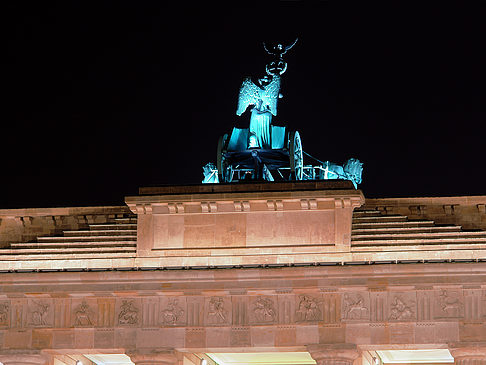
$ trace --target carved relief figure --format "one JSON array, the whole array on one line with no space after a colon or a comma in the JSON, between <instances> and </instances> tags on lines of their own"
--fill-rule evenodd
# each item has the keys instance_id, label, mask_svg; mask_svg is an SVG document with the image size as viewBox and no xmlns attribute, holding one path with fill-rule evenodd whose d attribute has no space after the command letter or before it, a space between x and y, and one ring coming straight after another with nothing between
<instances>
[{"instance_id":1,"label":"carved relief figure","mask_svg":"<svg viewBox=\"0 0 486 365\"><path fill-rule=\"evenodd\" d=\"M407 306L404 301L397 296L395 296L393 302L391 303L389 319L393 320L397 320L408 319L414 318L414 311L412 307L413 306Z\"/></svg>"},{"instance_id":2,"label":"carved relief figure","mask_svg":"<svg viewBox=\"0 0 486 365\"><path fill-rule=\"evenodd\" d=\"M176 299L169 299L169 302L167 308L161 312L162 318L162 322L167 325L175 325L180 319L184 314L184 309L181 308L178 303L178 299L174 298Z\"/></svg>"},{"instance_id":3,"label":"carved relief figure","mask_svg":"<svg viewBox=\"0 0 486 365\"><path fill-rule=\"evenodd\" d=\"M88 304L83 300L83 301L80 305L79 304L75 310L75 326L92 326L92 320L91 322L90 316L92 313L91 309L90 309Z\"/></svg>"},{"instance_id":4,"label":"carved relief figure","mask_svg":"<svg viewBox=\"0 0 486 365\"><path fill-rule=\"evenodd\" d=\"M344 296L344 319L363 319L367 317L369 312L368 308L364 305L364 300L361 294L357 294L354 299L350 295L346 293Z\"/></svg>"},{"instance_id":5,"label":"carved relief figure","mask_svg":"<svg viewBox=\"0 0 486 365\"><path fill-rule=\"evenodd\" d=\"M463 304L459 295L459 293L452 294L445 290L442 290L439 296L440 303L439 307L443 313L449 316L460 316L463 308Z\"/></svg>"},{"instance_id":6,"label":"carved relief figure","mask_svg":"<svg viewBox=\"0 0 486 365\"><path fill-rule=\"evenodd\" d=\"M273 322L276 316L276 312L274 308L274 304L272 299L259 297L254 304L253 310L257 321L262 322Z\"/></svg>"},{"instance_id":7,"label":"carved relief figure","mask_svg":"<svg viewBox=\"0 0 486 365\"><path fill-rule=\"evenodd\" d=\"M8 325L8 321L9 305L6 303L0 303L0 326L1 324L3 326Z\"/></svg>"},{"instance_id":8,"label":"carved relief figure","mask_svg":"<svg viewBox=\"0 0 486 365\"><path fill-rule=\"evenodd\" d=\"M210 300L209 304L208 319L210 323L217 323L217 324L226 322L227 309L225 311L224 306L223 297L212 297Z\"/></svg>"},{"instance_id":9,"label":"carved relief figure","mask_svg":"<svg viewBox=\"0 0 486 365\"><path fill-rule=\"evenodd\" d=\"M121 324L137 324L138 322L138 308L136 308L133 302L134 301L123 300L121 307L121 310L118 316L118 323Z\"/></svg>"},{"instance_id":10,"label":"carved relief figure","mask_svg":"<svg viewBox=\"0 0 486 365\"><path fill-rule=\"evenodd\" d=\"M320 320L321 312L318 306L318 301L315 299L307 295L299 295L300 301L296 312L297 320L302 321L316 321Z\"/></svg>"},{"instance_id":11,"label":"carved relief figure","mask_svg":"<svg viewBox=\"0 0 486 365\"><path fill-rule=\"evenodd\" d=\"M46 318L48 313L49 305L49 304L42 302L33 301L34 304L36 308L32 311L31 316L31 324L35 326L42 326L47 325Z\"/></svg>"}]
</instances>

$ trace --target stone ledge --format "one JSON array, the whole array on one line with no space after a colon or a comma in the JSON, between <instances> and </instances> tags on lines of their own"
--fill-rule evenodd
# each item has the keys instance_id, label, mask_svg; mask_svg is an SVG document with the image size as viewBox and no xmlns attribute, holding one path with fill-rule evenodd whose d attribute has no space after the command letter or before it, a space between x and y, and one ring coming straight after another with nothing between
<instances>
[{"instance_id":1,"label":"stone ledge","mask_svg":"<svg viewBox=\"0 0 486 365\"><path fill-rule=\"evenodd\" d=\"M281 182L266 182L232 183L210 184L184 185L172 185L148 187L143 187L139 188L139 195L165 195L188 194L211 193L253 192L289 191L308 190L339 190L348 189L355 190L351 181L345 180L322 180L320 181L303 181Z\"/></svg>"}]
</instances>

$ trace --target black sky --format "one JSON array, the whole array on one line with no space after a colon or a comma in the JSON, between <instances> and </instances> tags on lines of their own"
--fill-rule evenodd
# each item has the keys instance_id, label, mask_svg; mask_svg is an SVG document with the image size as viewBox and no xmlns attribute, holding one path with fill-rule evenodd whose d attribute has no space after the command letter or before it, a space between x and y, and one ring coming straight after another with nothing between
<instances>
[{"instance_id":1,"label":"black sky","mask_svg":"<svg viewBox=\"0 0 486 365\"><path fill-rule=\"evenodd\" d=\"M216 158L217 139L239 122L235 114L238 88L244 76L262 76L267 59L261 41L279 40L287 43L298 36L300 41L287 55L288 69L283 78L277 120L300 132L305 151L319 158L340 163L353 156L365 162L362 189L366 197L465 195L486 195L484 152L486 109L485 5L457 3L450 5L413 2L360 3L340 2L243 2L219 8L205 4L167 5L164 1L64 2L11 2L2 12L2 105L2 175L0 194L0 208L123 204L124 196L136 194L139 186L199 183L202 178L202 165Z\"/></svg>"}]
</instances>

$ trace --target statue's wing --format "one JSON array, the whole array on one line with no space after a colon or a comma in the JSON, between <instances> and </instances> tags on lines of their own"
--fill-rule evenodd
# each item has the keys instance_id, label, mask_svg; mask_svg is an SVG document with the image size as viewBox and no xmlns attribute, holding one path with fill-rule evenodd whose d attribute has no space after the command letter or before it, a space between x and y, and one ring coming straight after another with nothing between
<instances>
[{"instance_id":1,"label":"statue's wing","mask_svg":"<svg viewBox=\"0 0 486 365\"><path fill-rule=\"evenodd\" d=\"M297 37L294 42L290 45L285 47L285 51L282 53L284 54L289 50L297 43L298 39Z\"/></svg>"},{"instance_id":2,"label":"statue's wing","mask_svg":"<svg viewBox=\"0 0 486 365\"><path fill-rule=\"evenodd\" d=\"M268 54L272 55L273 53L269 51L267 47L265 42L263 42L263 46L265 50Z\"/></svg>"},{"instance_id":3,"label":"statue's wing","mask_svg":"<svg viewBox=\"0 0 486 365\"><path fill-rule=\"evenodd\" d=\"M252 82L250 77L246 77L240 88L237 109L236 113L239 117L244 113L249 105L256 105L258 101L261 97L260 96L261 89L256 85Z\"/></svg>"},{"instance_id":4,"label":"statue's wing","mask_svg":"<svg viewBox=\"0 0 486 365\"><path fill-rule=\"evenodd\" d=\"M262 95L262 99L263 103L262 107L268 106L270 113L275 116L277 115L277 104L280 88L280 76L276 75L272 77L272 80L265 88L261 93Z\"/></svg>"}]
</instances>

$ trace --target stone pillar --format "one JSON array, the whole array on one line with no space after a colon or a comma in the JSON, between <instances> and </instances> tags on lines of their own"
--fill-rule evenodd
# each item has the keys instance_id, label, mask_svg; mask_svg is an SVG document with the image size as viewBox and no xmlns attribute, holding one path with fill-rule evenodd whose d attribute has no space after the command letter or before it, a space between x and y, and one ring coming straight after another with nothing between
<instances>
[{"instance_id":1,"label":"stone pillar","mask_svg":"<svg viewBox=\"0 0 486 365\"><path fill-rule=\"evenodd\" d=\"M360 352L355 344L321 344L319 345L308 345L307 349L313 359L316 361L317 365L352 365L354 361L360 356Z\"/></svg>"},{"instance_id":2,"label":"stone pillar","mask_svg":"<svg viewBox=\"0 0 486 365\"><path fill-rule=\"evenodd\" d=\"M43 365L48 364L49 359L47 355L43 354L38 351L32 351L24 350L26 351L14 350L0 351L0 362L6 365Z\"/></svg>"},{"instance_id":3,"label":"stone pillar","mask_svg":"<svg viewBox=\"0 0 486 365\"><path fill-rule=\"evenodd\" d=\"M449 350L455 361L453 362L457 365L486 365L486 342L460 342L456 343L449 344Z\"/></svg>"},{"instance_id":4,"label":"stone pillar","mask_svg":"<svg viewBox=\"0 0 486 365\"><path fill-rule=\"evenodd\" d=\"M127 354L130 358L132 362L136 365L172 365L176 364L178 360L175 354L175 350L157 350L139 349L141 350L127 351Z\"/></svg>"}]
</instances>

